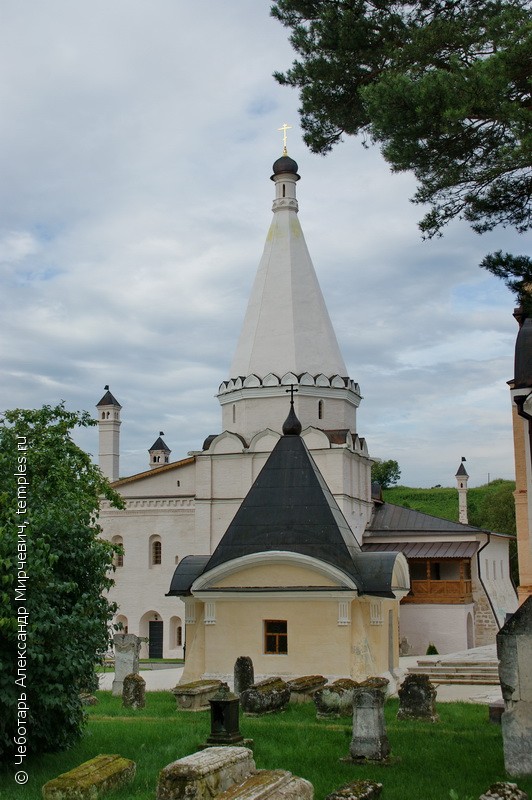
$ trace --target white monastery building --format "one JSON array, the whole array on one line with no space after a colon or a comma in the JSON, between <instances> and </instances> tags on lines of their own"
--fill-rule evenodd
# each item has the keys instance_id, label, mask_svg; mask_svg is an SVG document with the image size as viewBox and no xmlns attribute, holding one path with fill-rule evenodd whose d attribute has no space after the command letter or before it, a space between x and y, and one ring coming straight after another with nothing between
<instances>
[{"instance_id":1,"label":"white monastery building","mask_svg":"<svg viewBox=\"0 0 532 800\"><path fill-rule=\"evenodd\" d=\"M108 388L98 405L100 467L126 502L124 511L102 503L100 521L106 538L123 545L124 555L118 559L111 598L120 606L117 618L126 631L149 639L141 656L181 657L186 643L186 679L229 674L238 655L252 656L256 674L318 674L356 677L391 672L397 663L400 639L406 639L413 653L424 653L430 641L443 653L493 642L506 616L518 607L508 568L508 537L468 526L465 497L467 474L462 464L458 474L461 523L454 523L384 503L371 483L371 459L366 442L357 431L356 411L361 401L359 385L348 375L299 222L296 192L298 165L285 152L273 165L274 198L272 219L230 371L217 390L222 412L219 435L208 435L201 449L173 462L161 434L149 451L149 469L133 476L119 479L120 405ZM338 652L337 659L324 656L330 649ZM290 408L292 423L282 430ZM315 488L303 491L300 480Z\"/></svg>"}]
</instances>

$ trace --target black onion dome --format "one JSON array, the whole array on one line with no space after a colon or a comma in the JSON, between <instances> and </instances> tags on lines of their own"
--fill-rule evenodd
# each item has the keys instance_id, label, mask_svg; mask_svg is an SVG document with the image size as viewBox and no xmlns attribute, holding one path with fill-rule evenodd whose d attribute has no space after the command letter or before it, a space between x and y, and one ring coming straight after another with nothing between
<instances>
[{"instance_id":1,"label":"black onion dome","mask_svg":"<svg viewBox=\"0 0 532 800\"><path fill-rule=\"evenodd\" d=\"M291 403L290 411L283 425L282 429L283 435L288 436L292 435L299 436L302 430L302 426L294 410L293 403Z\"/></svg>"},{"instance_id":2,"label":"black onion dome","mask_svg":"<svg viewBox=\"0 0 532 800\"><path fill-rule=\"evenodd\" d=\"M273 165L273 171L274 175L285 173L291 173L297 175L298 167L298 163L287 155L283 155L283 156L276 160Z\"/></svg>"},{"instance_id":3,"label":"black onion dome","mask_svg":"<svg viewBox=\"0 0 532 800\"><path fill-rule=\"evenodd\" d=\"M532 318L527 317L520 328L516 339L515 352L513 388L526 388L532 386Z\"/></svg>"}]
</instances>

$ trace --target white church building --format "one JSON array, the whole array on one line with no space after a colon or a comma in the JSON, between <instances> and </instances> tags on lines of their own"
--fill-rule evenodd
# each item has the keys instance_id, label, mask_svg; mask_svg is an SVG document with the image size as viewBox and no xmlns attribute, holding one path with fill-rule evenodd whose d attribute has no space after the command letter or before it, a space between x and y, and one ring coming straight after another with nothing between
<instances>
[{"instance_id":1,"label":"white church building","mask_svg":"<svg viewBox=\"0 0 532 800\"><path fill-rule=\"evenodd\" d=\"M290 387L294 387L293 407L302 428L300 436L327 488L353 539L353 547L362 553L395 555L394 587L399 623L388 615L391 601L353 584L350 597L367 606L366 626L356 632L348 612L336 624L353 628L350 647L362 655L377 628L396 627L385 634L398 655L400 639L407 639L412 652L422 654L432 641L442 654L492 642L506 615L518 607L508 568L508 537L384 503L371 489L371 459L366 441L358 434L356 413L361 400L359 385L348 375L299 222L296 186L299 179L297 163L285 153L273 164L273 216L229 374L223 377L217 394L221 407L220 434L208 436L201 448L174 462L162 433L150 449L147 471L119 479L121 406L108 387L98 406L100 467L126 502L123 511L102 503L100 521L105 538L123 545L124 555L117 560L111 597L120 607L116 618L127 632L148 638L141 656L182 657L184 652L186 626L216 626L216 603L200 602L195 595L195 580L201 584L201 569L217 548L280 438L288 410ZM178 575L182 593L169 593L174 574ZM309 670L320 672L319 652Z\"/></svg>"}]
</instances>

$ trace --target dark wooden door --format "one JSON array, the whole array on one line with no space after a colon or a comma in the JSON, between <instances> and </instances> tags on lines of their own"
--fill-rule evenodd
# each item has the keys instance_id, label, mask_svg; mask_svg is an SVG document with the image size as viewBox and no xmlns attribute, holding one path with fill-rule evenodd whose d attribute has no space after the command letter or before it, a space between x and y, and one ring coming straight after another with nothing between
<instances>
[{"instance_id":1,"label":"dark wooden door","mask_svg":"<svg viewBox=\"0 0 532 800\"><path fill-rule=\"evenodd\" d=\"M163 658L163 621L149 621L149 658Z\"/></svg>"}]
</instances>

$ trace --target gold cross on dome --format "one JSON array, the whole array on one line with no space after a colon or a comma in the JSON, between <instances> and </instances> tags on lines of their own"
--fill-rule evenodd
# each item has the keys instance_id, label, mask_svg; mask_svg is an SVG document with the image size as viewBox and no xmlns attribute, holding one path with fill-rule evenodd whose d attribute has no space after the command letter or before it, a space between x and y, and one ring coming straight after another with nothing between
<instances>
[{"instance_id":1,"label":"gold cross on dome","mask_svg":"<svg viewBox=\"0 0 532 800\"><path fill-rule=\"evenodd\" d=\"M291 129L293 127L285 123L279 128L278 127L278 131L283 131L283 155L287 155L287 130Z\"/></svg>"}]
</instances>

